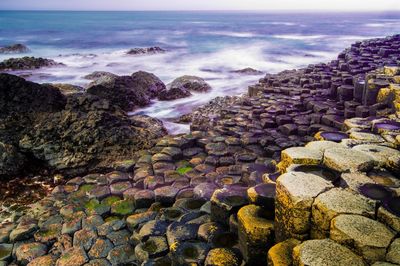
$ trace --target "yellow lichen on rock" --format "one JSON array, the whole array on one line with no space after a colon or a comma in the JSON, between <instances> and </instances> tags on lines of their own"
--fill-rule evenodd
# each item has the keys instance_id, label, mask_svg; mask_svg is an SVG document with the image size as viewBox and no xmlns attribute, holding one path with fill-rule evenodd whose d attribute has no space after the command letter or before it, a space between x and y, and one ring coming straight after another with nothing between
<instances>
[{"instance_id":1,"label":"yellow lichen on rock","mask_svg":"<svg viewBox=\"0 0 400 266\"><path fill-rule=\"evenodd\" d=\"M323 265L330 266L342 266L346 265L357 266L365 266L365 264L361 258L355 254L349 249L329 239L322 240L308 240L297 246L293 250L293 266L319 266Z\"/></svg>"},{"instance_id":2,"label":"yellow lichen on rock","mask_svg":"<svg viewBox=\"0 0 400 266\"><path fill-rule=\"evenodd\" d=\"M266 219L264 216L265 211L261 207L254 205L248 205L241 208L237 214L238 218L239 246L244 258L249 265L263 265L261 263L266 263L268 249L274 244L274 221Z\"/></svg>"},{"instance_id":3,"label":"yellow lichen on rock","mask_svg":"<svg viewBox=\"0 0 400 266\"><path fill-rule=\"evenodd\" d=\"M226 248L217 248L210 250L207 256L205 263L205 265L210 266L239 266L240 262L238 258L235 253L231 250Z\"/></svg>"},{"instance_id":4,"label":"yellow lichen on rock","mask_svg":"<svg viewBox=\"0 0 400 266\"><path fill-rule=\"evenodd\" d=\"M301 243L299 240L295 239L289 239L287 240L279 243L273 246L268 252L268 266L283 266L292 265L293 261L292 260L292 256L293 248Z\"/></svg>"},{"instance_id":5,"label":"yellow lichen on rock","mask_svg":"<svg viewBox=\"0 0 400 266\"><path fill-rule=\"evenodd\" d=\"M294 147L283 150L281 154L281 161L278 165L279 170L283 173L287 170L285 169L292 164L313 165L317 165L321 163L322 159L322 152L314 149L310 149L305 147Z\"/></svg>"},{"instance_id":6,"label":"yellow lichen on rock","mask_svg":"<svg viewBox=\"0 0 400 266\"><path fill-rule=\"evenodd\" d=\"M377 102L380 103L388 103L391 97L391 89L389 88L381 88L378 93L377 98Z\"/></svg>"},{"instance_id":7,"label":"yellow lichen on rock","mask_svg":"<svg viewBox=\"0 0 400 266\"><path fill-rule=\"evenodd\" d=\"M301 172L290 172L279 177L277 182L275 212L276 237L279 242L290 238L294 238L302 240L308 238L309 231L311 227L311 208L315 197L316 197L321 193L330 189L333 188L333 185L319 176L313 174L309 174Z\"/></svg>"},{"instance_id":8,"label":"yellow lichen on rock","mask_svg":"<svg viewBox=\"0 0 400 266\"><path fill-rule=\"evenodd\" d=\"M400 73L400 68L395 66L384 66L383 70L385 75L392 76L399 75Z\"/></svg>"}]
</instances>

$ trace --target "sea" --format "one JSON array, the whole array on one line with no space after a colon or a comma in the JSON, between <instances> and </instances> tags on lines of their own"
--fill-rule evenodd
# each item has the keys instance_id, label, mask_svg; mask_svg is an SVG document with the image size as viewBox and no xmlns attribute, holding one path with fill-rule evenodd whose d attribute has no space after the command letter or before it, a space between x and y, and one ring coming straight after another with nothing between
<instances>
[{"instance_id":1,"label":"sea","mask_svg":"<svg viewBox=\"0 0 400 266\"><path fill-rule=\"evenodd\" d=\"M150 106L142 109L132 110L131 114L146 114L163 120L170 133L180 133L189 131L189 126L171 122L172 119L186 113L218 96L245 94L249 85L253 84L267 73L275 73L288 69L294 69L321 62L327 62L336 58L337 54L352 43L366 39L386 36L400 33L400 13L396 12L362 13L272 12L239 12L235 11L179 12L76 12L54 11L0 11L0 46L16 43L23 43L32 50L27 54L13 56L32 56L50 58L66 65L61 67L46 68L35 70L13 72L35 82L44 83L68 83L85 87L91 82L82 77L95 71L106 71L121 75L128 75L140 70L152 72L166 84L183 75L195 75L203 78L213 87L209 93L194 93L191 97L167 102L154 100ZM130 48L159 46L168 52L160 54L135 56L125 54ZM244 75L231 72L249 67L264 72L258 75ZM0 55L0 61L8 58L12 55Z\"/></svg>"}]
</instances>

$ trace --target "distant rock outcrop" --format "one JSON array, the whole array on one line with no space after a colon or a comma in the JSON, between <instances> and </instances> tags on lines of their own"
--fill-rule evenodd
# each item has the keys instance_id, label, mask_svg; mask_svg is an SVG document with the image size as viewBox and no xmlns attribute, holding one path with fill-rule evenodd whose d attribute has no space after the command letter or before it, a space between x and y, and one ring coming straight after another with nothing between
<instances>
[{"instance_id":1,"label":"distant rock outcrop","mask_svg":"<svg viewBox=\"0 0 400 266\"><path fill-rule=\"evenodd\" d=\"M139 55L150 54L154 54L163 53L167 51L159 47L155 46L156 47L140 48L134 48L127 51L126 54L131 55Z\"/></svg>"},{"instance_id":2,"label":"distant rock outcrop","mask_svg":"<svg viewBox=\"0 0 400 266\"><path fill-rule=\"evenodd\" d=\"M258 75L263 74L263 72L249 67L244 69L229 71L232 73L248 75Z\"/></svg>"},{"instance_id":3,"label":"distant rock outcrop","mask_svg":"<svg viewBox=\"0 0 400 266\"><path fill-rule=\"evenodd\" d=\"M1 62L0 63L0 70L6 71L15 70L23 70L36 69L44 67L59 66L64 64L56 62L54 60L42 58L28 57L23 57L21 58L13 58L7 59Z\"/></svg>"},{"instance_id":4,"label":"distant rock outcrop","mask_svg":"<svg viewBox=\"0 0 400 266\"><path fill-rule=\"evenodd\" d=\"M11 54L22 53L26 53L30 51L28 47L22 44L14 44L12 45L7 46L3 47L0 47L0 54Z\"/></svg>"}]
</instances>

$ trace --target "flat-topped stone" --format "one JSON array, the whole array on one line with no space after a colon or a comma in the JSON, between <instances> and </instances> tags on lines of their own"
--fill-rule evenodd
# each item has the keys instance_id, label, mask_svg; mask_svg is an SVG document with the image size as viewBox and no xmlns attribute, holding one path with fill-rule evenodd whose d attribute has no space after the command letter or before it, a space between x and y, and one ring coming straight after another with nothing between
<instances>
[{"instance_id":1,"label":"flat-topped stone","mask_svg":"<svg viewBox=\"0 0 400 266\"><path fill-rule=\"evenodd\" d=\"M365 266L365 264L361 258L355 254L349 249L329 239L322 240L308 240L297 246L293 250L293 257L295 266L319 266L323 265L328 266L341 266L345 265L360 266Z\"/></svg>"},{"instance_id":2,"label":"flat-topped stone","mask_svg":"<svg viewBox=\"0 0 400 266\"><path fill-rule=\"evenodd\" d=\"M80 266L84 264L89 261L89 259L86 254L83 248L74 247L69 249L64 252L56 262L56 266Z\"/></svg>"},{"instance_id":3,"label":"flat-topped stone","mask_svg":"<svg viewBox=\"0 0 400 266\"><path fill-rule=\"evenodd\" d=\"M322 152L317 150L303 147L294 147L283 150L281 154L281 160L279 168L284 171L289 165L293 164L316 165L320 164L322 160L323 156Z\"/></svg>"},{"instance_id":4,"label":"flat-topped stone","mask_svg":"<svg viewBox=\"0 0 400 266\"><path fill-rule=\"evenodd\" d=\"M322 141L312 141L306 144L305 147L313 150L317 150L321 152L323 152L328 149L337 148L343 148L343 146L342 146L336 142L324 140L320 140Z\"/></svg>"},{"instance_id":5,"label":"flat-topped stone","mask_svg":"<svg viewBox=\"0 0 400 266\"><path fill-rule=\"evenodd\" d=\"M334 188L321 194L315 198L312 208L312 222L313 226L312 231L312 238L325 238L329 237L329 232L331 221L333 218L340 214L357 214L369 217L374 218L375 214L375 202L359 195L352 191L339 188Z\"/></svg>"},{"instance_id":6,"label":"flat-topped stone","mask_svg":"<svg viewBox=\"0 0 400 266\"><path fill-rule=\"evenodd\" d=\"M311 227L311 208L315 197L324 192L334 187L332 184L319 176L312 174L308 174L301 172L291 172L280 176L277 181L275 218L276 230L276 237L278 241L282 241L288 238L293 238L302 239L307 238L307 236Z\"/></svg>"},{"instance_id":7,"label":"flat-topped stone","mask_svg":"<svg viewBox=\"0 0 400 266\"><path fill-rule=\"evenodd\" d=\"M372 157L381 167L394 168L395 171L400 171L400 168L398 168L400 165L400 151L397 150L389 147L379 145L369 144L370 145L366 144L362 145L358 145L352 148L355 150L366 153L367 155Z\"/></svg>"},{"instance_id":8,"label":"flat-topped stone","mask_svg":"<svg viewBox=\"0 0 400 266\"><path fill-rule=\"evenodd\" d=\"M350 133L350 137L351 139L367 141L373 143L381 143L385 141L380 135L371 133L355 131L354 131Z\"/></svg>"},{"instance_id":9,"label":"flat-topped stone","mask_svg":"<svg viewBox=\"0 0 400 266\"><path fill-rule=\"evenodd\" d=\"M331 224L330 239L347 246L355 251L369 262L372 263L377 261L381 261L385 259L386 251L395 235L394 233L381 223L366 217L358 215L352 215L342 214L332 219Z\"/></svg>"},{"instance_id":10,"label":"flat-topped stone","mask_svg":"<svg viewBox=\"0 0 400 266\"><path fill-rule=\"evenodd\" d=\"M336 148L332 149L327 149L324 153L323 164L329 168L333 169L340 172L366 171L370 170L374 166L376 162L373 157L363 152L358 151L353 149L341 148Z\"/></svg>"}]
</instances>

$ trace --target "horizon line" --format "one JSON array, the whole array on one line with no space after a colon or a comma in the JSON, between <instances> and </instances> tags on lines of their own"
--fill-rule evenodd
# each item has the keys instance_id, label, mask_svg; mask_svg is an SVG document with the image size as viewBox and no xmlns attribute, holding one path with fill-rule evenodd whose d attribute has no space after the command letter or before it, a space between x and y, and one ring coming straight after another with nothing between
<instances>
[{"instance_id":1,"label":"horizon line","mask_svg":"<svg viewBox=\"0 0 400 266\"><path fill-rule=\"evenodd\" d=\"M214 9L200 9L192 10L188 9L176 10L147 9L141 10L136 10L132 9L130 10L114 9L116 10L104 9L0 9L0 12L16 11L27 12L64 12L126 12L241 12L272 13L285 13L283 12L292 13L296 12L299 13L312 13L316 12L335 13L339 12L348 13L379 13L384 12L391 13L400 12L400 9L396 10L359 10L361 9L353 10L347 10L337 9L333 10L321 9L273 9L269 10L267 9L261 10L239 9L224 10Z\"/></svg>"}]
</instances>

